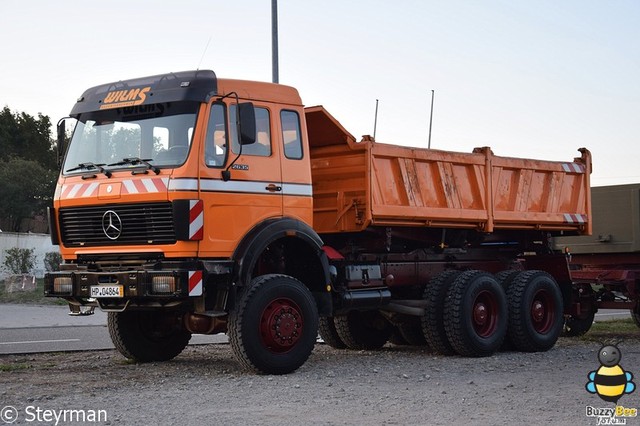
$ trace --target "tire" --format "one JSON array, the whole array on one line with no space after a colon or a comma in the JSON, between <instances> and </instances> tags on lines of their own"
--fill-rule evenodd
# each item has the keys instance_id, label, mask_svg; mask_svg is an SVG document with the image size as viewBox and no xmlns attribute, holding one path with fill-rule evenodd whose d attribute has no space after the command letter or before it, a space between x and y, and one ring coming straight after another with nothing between
<instances>
[{"instance_id":1,"label":"tire","mask_svg":"<svg viewBox=\"0 0 640 426\"><path fill-rule=\"evenodd\" d=\"M500 284L506 293L509 286L515 277L521 272L523 272L519 270L510 269L504 270L494 275L499 284ZM512 342L510 340L508 332L501 348L502 351L515 351L516 349Z\"/></svg>"},{"instance_id":2,"label":"tire","mask_svg":"<svg viewBox=\"0 0 640 426\"><path fill-rule=\"evenodd\" d=\"M583 335L587 333L590 329L594 321L595 315L595 311L589 311L586 315L581 317L571 316L567 317L564 323L564 335L570 337L578 337Z\"/></svg>"},{"instance_id":3,"label":"tire","mask_svg":"<svg viewBox=\"0 0 640 426\"><path fill-rule=\"evenodd\" d=\"M509 339L518 350L529 352L536 352L545 351L554 346L563 328L564 321L563 312L563 301L560 289L554 278L549 274L543 271L532 270L522 272L515 277L509 286L507 292L509 311L509 326L508 331Z\"/></svg>"},{"instance_id":4,"label":"tire","mask_svg":"<svg viewBox=\"0 0 640 426\"><path fill-rule=\"evenodd\" d=\"M447 337L453 349L460 355L476 357L491 355L500 348L506 335L508 314L506 296L504 290L491 274L481 271L466 271L458 276L449 288L445 301L445 329Z\"/></svg>"},{"instance_id":5,"label":"tire","mask_svg":"<svg viewBox=\"0 0 640 426\"><path fill-rule=\"evenodd\" d=\"M230 315L228 329L229 338L233 352L242 365L248 370L264 374L286 374L294 371L305 363L313 350L318 333L318 315L316 303L310 291L299 281L292 277L283 275L263 275L255 278L240 297Z\"/></svg>"},{"instance_id":6,"label":"tire","mask_svg":"<svg viewBox=\"0 0 640 426\"><path fill-rule=\"evenodd\" d=\"M506 292L510 284L513 280L521 271L517 270L511 270L504 270L494 275L497 281L503 288Z\"/></svg>"},{"instance_id":7,"label":"tire","mask_svg":"<svg viewBox=\"0 0 640 426\"><path fill-rule=\"evenodd\" d=\"M455 351L449 342L446 334L444 322L444 308L447 292L450 286L462 272L455 270L448 270L439 274L429 282L423 293L423 299L427 301L426 314L421 319L421 327L427 343L433 352L445 355L453 355Z\"/></svg>"},{"instance_id":8,"label":"tire","mask_svg":"<svg viewBox=\"0 0 640 426\"><path fill-rule=\"evenodd\" d=\"M392 325L377 311L351 311L348 314L334 317L335 326L338 334L341 339L349 349L363 350L362 349L372 350L381 348L388 340L392 332Z\"/></svg>"},{"instance_id":9,"label":"tire","mask_svg":"<svg viewBox=\"0 0 640 426\"><path fill-rule=\"evenodd\" d=\"M578 337L587 333L592 326L597 310L596 296L590 284L578 284L573 286L572 296L579 304L580 308L580 312L575 315L570 315L565 318L563 334L570 337Z\"/></svg>"},{"instance_id":10,"label":"tire","mask_svg":"<svg viewBox=\"0 0 640 426\"><path fill-rule=\"evenodd\" d=\"M122 355L129 359L140 362L168 361L181 353L189 342L191 335L184 327L181 322L181 316L176 312L152 311L125 311L123 312L109 312L107 323L110 336L115 347Z\"/></svg>"},{"instance_id":11,"label":"tire","mask_svg":"<svg viewBox=\"0 0 640 426\"><path fill-rule=\"evenodd\" d=\"M321 317L319 320L319 333L324 342L333 348L338 349L345 349L346 347L345 343L341 340L336 330L336 329L333 317Z\"/></svg>"},{"instance_id":12,"label":"tire","mask_svg":"<svg viewBox=\"0 0 640 426\"><path fill-rule=\"evenodd\" d=\"M428 343L423 333L421 325L421 319L418 317L413 317L405 322L398 325L398 330L400 334L407 343L412 346L428 346Z\"/></svg>"},{"instance_id":13,"label":"tire","mask_svg":"<svg viewBox=\"0 0 640 426\"><path fill-rule=\"evenodd\" d=\"M398 346L405 346L409 345L409 341L408 343L405 338L402 336L398 327L393 327L390 336L388 340L388 342Z\"/></svg>"},{"instance_id":14,"label":"tire","mask_svg":"<svg viewBox=\"0 0 640 426\"><path fill-rule=\"evenodd\" d=\"M640 304L638 304L635 308L630 310L631 316L636 326L640 327Z\"/></svg>"}]
</instances>

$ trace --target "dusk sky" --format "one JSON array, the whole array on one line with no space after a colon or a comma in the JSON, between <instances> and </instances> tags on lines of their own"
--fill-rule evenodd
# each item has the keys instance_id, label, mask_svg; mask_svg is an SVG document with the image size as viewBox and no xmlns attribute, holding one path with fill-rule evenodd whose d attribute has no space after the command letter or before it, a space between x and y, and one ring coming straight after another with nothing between
<instances>
[{"instance_id":1,"label":"dusk sky","mask_svg":"<svg viewBox=\"0 0 640 426\"><path fill-rule=\"evenodd\" d=\"M431 90L435 90L432 148L468 152L479 146L490 146L496 155L567 161L579 155L577 148L586 147L593 151L593 186L640 182L640 53L640 2L635 0L501 1L424 0L408 1L307 1L279 0L280 82L297 88L306 106L323 105L358 139L365 134L373 134L376 99L380 100L376 138L378 142L427 147ZM158 2L149 0L96 2L79 1L3 0L0 4L0 108L7 106L13 111L48 115L53 123L69 113L76 99L90 86L140 76L199 68L214 70L219 77L271 81L271 0Z\"/></svg>"}]
</instances>

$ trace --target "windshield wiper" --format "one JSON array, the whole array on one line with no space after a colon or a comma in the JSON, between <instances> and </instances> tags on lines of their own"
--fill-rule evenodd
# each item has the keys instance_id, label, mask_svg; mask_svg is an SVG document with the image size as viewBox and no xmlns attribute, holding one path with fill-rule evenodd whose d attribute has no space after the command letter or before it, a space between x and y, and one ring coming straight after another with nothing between
<instances>
[{"instance_id":1,"label":"windshield wiper","mask_svg":"<svg viewBox=\"0 0 640 426\"><path fill-rule=\"evenodd\" d=\"M91 162L87 162L85 163L80 163L77 167L71 168L65 171L65 173L67 172L71 172L84 169L91 171L92 170L97 170L102 173L109 178L112 176L112 172L101 167L105 165L104 163L96 164Z\"/></svg>"},{"instance_id":2,"label":"windshield wiper","mask_svg":"<svg viewBox=\"0 0 640 426\"><path fill-rule=\"evenodd\" d=\"M140 166L138 165L146 166L148 170L152 170L156 175L160 173L160 169L148 162L154 160L150 159L141 159L137 157L132 157L130 158L125 158L121 161L116 163L108 164L108 166L120 166L125 165Z\"/></svg>"}]
</instances>

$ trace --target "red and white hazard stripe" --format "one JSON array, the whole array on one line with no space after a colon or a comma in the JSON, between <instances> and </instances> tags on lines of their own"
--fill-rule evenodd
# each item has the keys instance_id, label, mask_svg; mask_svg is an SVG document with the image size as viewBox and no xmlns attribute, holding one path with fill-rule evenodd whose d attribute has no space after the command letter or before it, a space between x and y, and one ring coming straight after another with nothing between
<instances>
[{"instance_id":1,"label":"red and white hazard stripe","mask_svg":"<svg viewBox=\"0 0 640 426\"><path fill-rule=\"evenodd\" d=\"M83 198L97 196L99 184L96 181L91 183L87 183L67 185L62 185L60 193L60 199Z\"/></svg>"},{"instance_id":2,"label":"red and white hazard stripe","mask_svg":"<svg viewBox=\"0 0 640 426\"><path fill-rule=\"evenodd\" d=\"M202 200L190 200L189 223L189 240L202 240L203 238L204 215L203 202Z\"/></svg>"},{"instance_id":3,"label":"red and white hazard stripe","mask_svg":"<svg viewBox=\"0 0 640 426\"><path fill-rule=\"evenodd\" d=\"M570 223L583 224L587 222L587 215L579 214L571 214L566 213L564 216L565 223Z\"/></svg>"},{"instance_id":4,"label":"red and white hazard stripe","mask_svg":"<svg viewBox=\"0 0 640 426\"><path fill-rule=\"evenodd\" d=\"M585 173L586 169L584 165L577 163L562 163L562 167L565 172L568 173Z\"/></svg>"},{"instance_id":5,"label":"red and white hazard stripe","mask_svg":"<svg viewBox=\"0 0 640 426\"><path fill-rule=\"evenodd\" d=\"M202 271L189 271L189 296L201 296L203 293L203 275Z\"/></svg>"},{"instance_id":6,"label":"red and white hazard stripe","mask_svg":"<svg viewBox=\"0 0 640 426\"><path fill-rule=\"evenodd\" d=\"M126 179L122 181L122 194L128 194L158 193L167 191L169 184L169 178L142 178L140 179ZM107 183L90 182L92 183L82 183L62 185L59 193L61 199L72 199L94 197L98 196L98 191L100 184L104 185Z\"/></svg>"},{"instance_id":7,"label":"red and white hazard stripe","mask_svg":"<svg viewBox=\"0 0 640 426\"><path fill-rule=\"evenodd\" d=\"M134 194L151 193L166 192L167 190L169 179L167 178L143 178L141 179L131 179L123 180L122 183L124 189L123 194Z\"/></svg>"}]
</instances>

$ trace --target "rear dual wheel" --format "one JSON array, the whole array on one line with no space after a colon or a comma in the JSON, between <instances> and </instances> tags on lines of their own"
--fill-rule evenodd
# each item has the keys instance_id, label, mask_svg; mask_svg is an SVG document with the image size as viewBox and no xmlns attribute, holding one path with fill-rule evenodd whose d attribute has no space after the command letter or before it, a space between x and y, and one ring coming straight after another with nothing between
<instances>
[{"instance_id":1,"label":"rear dual wheel","mask_svg":"<svg viewBox=\"0 0 640 426\"><path fill-rule=\"evenodd\" d=\"M453 282L447 292L444 307L444 315L446 319L444 323L447 339L452 348L460 355L477 357L491 355L501 346L506 334L507 326L507 310L506 297L503 289L493 276L487 272L471 270L461 273Z\"/></svg>"},{"instance_id":2,"label":"rear dual wheel","mask_svg":"<svg viewBox=\"0 0 640 426\"><path fill-rule=\"evenodd\" d=\"M431 280L428 284L423 293L423 299L427 302L426 313L421 319L421 324L422 332L430 348L436 353L447 355L455 354L455 352L447 337L445 329L445 300L450 286L462 272L455 270L449 270L441 273Z\"/></svg>"},{"instance_id":3,"label":"rear dual wheel","mask_svg":"<svg viewBox=\"0 0 640 426\"><path fill-rule=\"evenodd\" d=\"M533 270L522 272L515 276L507 286L507 297L509 309L509 318L508 337L517 350L531 352L545 351L554 346L563 328L564 321L563 312L563 300L559 286L551 275L543 271Z\"/></svg>"}]
</instances>

